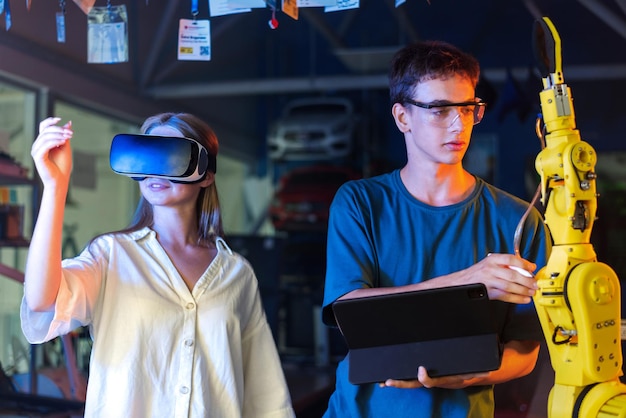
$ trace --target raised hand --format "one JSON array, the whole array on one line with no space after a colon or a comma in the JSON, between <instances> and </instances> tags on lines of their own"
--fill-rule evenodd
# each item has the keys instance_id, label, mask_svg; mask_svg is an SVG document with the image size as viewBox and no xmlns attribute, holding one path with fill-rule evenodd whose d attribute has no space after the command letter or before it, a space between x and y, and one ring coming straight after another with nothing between
<instances>
[{"instance_id":1,"label":"raised hand","mask_svg":"<svg viewBox=\"0 0 626 418\"><path fill-rule=\"evenodd\" d=\"M57 117L51 117L42 121L39 126L39 134L32 146L31 150L31 154L40 177L44 185L64 184L68 185L72 167L72 153L69 141L73 135L72 125L71 120L62 126L57 125L61 119Z\"/></svg>"}]
</instances>

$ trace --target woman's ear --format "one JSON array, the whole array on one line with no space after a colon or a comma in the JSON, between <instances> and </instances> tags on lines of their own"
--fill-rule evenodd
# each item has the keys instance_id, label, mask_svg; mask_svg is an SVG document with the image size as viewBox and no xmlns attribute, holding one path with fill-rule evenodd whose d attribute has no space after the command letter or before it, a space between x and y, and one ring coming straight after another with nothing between
<instances>
[{"instance_id":1,"label":"woman's ear","mask_svg":"<svg viewBox=\"0 0 626 418\"><path fill-rule=\"evenodd\" d=\"M214 183L215 175L215 173L208 171L207 171L204 179L199 183L201 187L205 188L210 186L210 185Z\"/></svg>"},{"instance_id":2,"label":"woman's ear","mask_svg":"<svg viewBox=\"0 0 626 418\"><path fill-rule=\"evenodd\" d=\"M407 110L405 106L399 103L395 103L392 107L392 113L395 123L399 130L403 133L410 131L410 126L408 122L409 116Z\"/></svg>"}]
</instances>

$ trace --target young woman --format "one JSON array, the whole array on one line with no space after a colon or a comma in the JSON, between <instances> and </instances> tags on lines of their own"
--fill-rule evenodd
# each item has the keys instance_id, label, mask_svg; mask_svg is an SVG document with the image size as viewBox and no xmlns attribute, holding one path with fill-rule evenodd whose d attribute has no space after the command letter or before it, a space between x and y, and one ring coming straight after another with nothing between
<instances>
[{"instance_id":1,"label":"young woman","mask_svg":"<svg viewBox=\"0 0 626 418\"><path fill-rule=\"evenodd\" d=\"M88 326L93 340L85 412L85 417L290 417L294 415L276 347L262 307L254 272L246 260L230 250L222 238L223 232L214 172L208 170L200 180L188 183L147 176L137 179L142 196L133 221L126 229L96 236L78 257L62 260L61 249L64 209L72 165L70 141L73 134L71 123L60 126L60 117L41 121L39 135L33 145L31 153L44 186L39 215L34 229L26 265L24 297L21 308L22 329L30 343L42 343L69 332L80 326ZM208 125L192 115L167 113L148 118L142 126L143 134L192 139L204 146L212 159L218 154L218 140Z\"/></svg>"}]
</instances>

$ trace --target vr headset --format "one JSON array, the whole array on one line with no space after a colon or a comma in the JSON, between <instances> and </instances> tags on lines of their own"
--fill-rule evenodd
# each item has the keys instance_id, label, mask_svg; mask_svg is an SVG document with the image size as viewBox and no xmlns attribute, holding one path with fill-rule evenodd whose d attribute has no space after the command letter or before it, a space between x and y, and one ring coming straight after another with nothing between
<instances>
[{"instance_id":1,"label":"vr headset","mask_svg":"<svg viewBox=\"0 0 626 418\"><path fill-rule=\"evenodd\" d=\"M203 179L207 171L216 173L216 156L209 153L205 147L195 140L188 138L148 135L130 134L118 134L113 138L110 150L110 167L116 173L127 176L139 181L149 177L154 177L182 183L193 183Z\"/></svg>"}]
</instances>

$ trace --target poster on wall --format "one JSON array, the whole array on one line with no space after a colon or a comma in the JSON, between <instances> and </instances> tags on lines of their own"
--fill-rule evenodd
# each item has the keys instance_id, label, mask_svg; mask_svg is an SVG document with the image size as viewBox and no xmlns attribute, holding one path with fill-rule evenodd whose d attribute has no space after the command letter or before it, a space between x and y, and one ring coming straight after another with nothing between
<instances>
[{"instance_id":1,"label":"poster on wall","mask_svg":"<svg viewBox=\"0 0 626 418\"><path fill-rule=\"evenodd\" d=\"M124 62L128 62L128 36L127 23L128 19L125 5L119 5L117 6L93 7L88 14L88 63L103 63L107 64Z\"/></svg>"},{"instance_id":2,"label":"poster on wall","mask_svg":"<svg viewBox=\"0 0 626 418\"><path fill-rule=\"evenodd\" d=\"M178 53L178 60L197 61L211 61L211 55L210 21L197 19L179 19L179 26Z\"/></svg>"},{"instance_id":3,"label":"poster on wall","mask_svg":"<svg viewBox=\"0 0 626 418\"><path fill-rule=\"evenodd\" d=\"M327 12L331 12L347 10L352 9L358 9L360 6L360 1L358 0L337 0L335 5L325 7L324 11Z\"/></svg>"}]
</instances>

